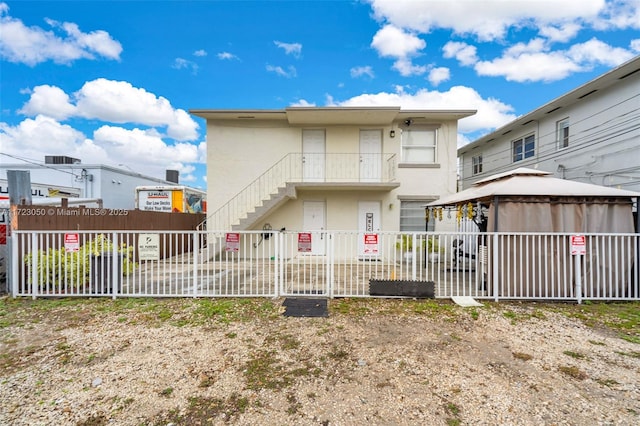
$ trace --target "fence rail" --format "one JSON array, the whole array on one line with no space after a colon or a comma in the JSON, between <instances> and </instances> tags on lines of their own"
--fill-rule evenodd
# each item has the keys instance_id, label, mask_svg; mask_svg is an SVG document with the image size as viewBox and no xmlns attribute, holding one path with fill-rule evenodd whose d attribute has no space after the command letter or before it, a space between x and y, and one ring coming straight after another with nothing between
<instances>
[{"instance_id":1,"label":"fence rail","mask_svg":"<svg viewBox=\"0 0 640 426\"><path fill-rule=\"evenodd\" d=\"M639 270L640 240L639 234L585 234L583 246L573 247L571 234L505 233L381 233L370 235L352 231L314 231L309 233L249 231L237 232L191 231L29 231L14 231L11 240L10 292L15 297L81 296L130 297L267 297L317 295L328 297L371 297L369 286L371 280L383 281L391 286L398 282L433 282L437 298L468 296L479 299L569 300L640 300Z\"/></svg>"}]
</instances>

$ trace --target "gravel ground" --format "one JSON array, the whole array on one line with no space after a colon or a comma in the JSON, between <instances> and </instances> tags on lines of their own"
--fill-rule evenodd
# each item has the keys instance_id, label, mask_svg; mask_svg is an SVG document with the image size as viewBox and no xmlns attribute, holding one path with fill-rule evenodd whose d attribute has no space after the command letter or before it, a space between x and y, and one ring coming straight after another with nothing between
<instances>
[{"instance_id":1,"label":"gravel ground","mask_svg":"<svg viewBox=\"0 0 640 426\"><path fill-rule=\"evenodd\" d=\"M0 331L0 423L4 425L191 425L195 424L288 425L640 425L640 335L625 340L609 328L589 325L577 318L577 305L487 304L481 308L462 308L443 301L370 300L366 301L331 300L329 318L295 318L280 316L282 300L228 301L222 306L196 300L148 301L132 307L133 302L81 301L56 307L53 302L6 301ZM210 310L208 319L202 317L203 306Z\"/></svg>"}]
</instances>

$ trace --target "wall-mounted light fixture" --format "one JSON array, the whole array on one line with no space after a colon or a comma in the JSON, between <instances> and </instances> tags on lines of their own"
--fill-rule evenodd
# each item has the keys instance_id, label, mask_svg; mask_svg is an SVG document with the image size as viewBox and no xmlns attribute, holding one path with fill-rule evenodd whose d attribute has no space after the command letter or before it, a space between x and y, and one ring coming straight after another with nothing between
<instances>
[{"instance_id":1,"label":"wall-mounted light fixture","mask_svg":"<svg viewBox=\"0 0 640 426\"><path fill-rule=\"evenodd\" d=\"M396 137L395 136L395 130L390 130L389 135L392 138Z\"/></svg>"}]
</instances>

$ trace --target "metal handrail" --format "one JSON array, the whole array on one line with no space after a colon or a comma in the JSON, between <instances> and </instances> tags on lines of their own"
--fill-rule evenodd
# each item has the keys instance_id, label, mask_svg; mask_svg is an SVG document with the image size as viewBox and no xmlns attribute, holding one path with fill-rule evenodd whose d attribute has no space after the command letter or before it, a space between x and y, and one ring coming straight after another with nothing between
<instances>
[{"instance_id":1,"label":"metal handrail","mask_svg":"<svg viewBox=\"0 0 640 426\"><path fill-rule=\"evenodd\" d=\"M197 230L207 229L228 230L249 212L289 183L310 182L342 183L347 182L391 182L395 180L395 154L330 153L288 153L245 187L226 203L214 212L210 214L198 225Z\"/></svg>"}]
</instances>

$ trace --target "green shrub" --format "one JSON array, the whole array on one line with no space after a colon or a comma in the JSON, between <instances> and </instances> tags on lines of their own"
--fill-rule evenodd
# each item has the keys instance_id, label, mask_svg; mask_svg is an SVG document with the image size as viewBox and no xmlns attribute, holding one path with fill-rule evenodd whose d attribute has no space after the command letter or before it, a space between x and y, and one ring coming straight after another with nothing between
<instances>
[{"instance_id":1,"label":"green shrub","mask_svg":"<svg viewBox=\"0 0 640 426\"><path fill-rule=\"evenodd\" d=\"M420 237L419 234L416 238L417 242L421 245L422 249L426 249L426 253L439 253L442 251L440 247L436 238L430 238ZM396 248L404 252L408 252L413 251L413 234L402 234L400 238L396 243Z\"/></svg>"},{"instance_id":2,"label":"green shrub","mask_svg":"<svg viewBox=\"0 0 640 426\"><path fill-rule=\"evenodd\" d=\"M56 286L76 286L88 283L91 268L90 263L91 257L113 252L113 242L103 234L99 234L96 238L81 246L77 252L66 252L65 248L55 249L51 248L45 251L39 250L26 256L24 261L27 266L32 267L34 263L34 255L37 260L39 286L51 285ZM121 271L123 275L130 275L138 265L132 259L133 247L124 243L116 250L121 256ZM31 283L31 273L29 277Z\"/></svg>"}]
</instances>

